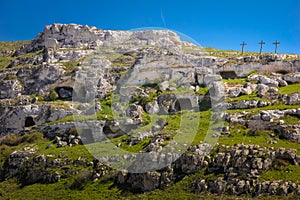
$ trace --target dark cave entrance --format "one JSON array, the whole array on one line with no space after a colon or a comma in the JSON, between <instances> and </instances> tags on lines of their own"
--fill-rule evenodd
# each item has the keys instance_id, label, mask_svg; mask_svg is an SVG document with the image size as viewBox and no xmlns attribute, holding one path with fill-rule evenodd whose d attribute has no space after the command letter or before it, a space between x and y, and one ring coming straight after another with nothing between
<instances>
[{"instance_id":1,"label":"dark cave entrance","mask_svg":"<svg viewBox=\"0 0 300 200\"><path fill-rule=\"evenodd\" d=\"M25 127L30 127L35 125L35 121L34 121L33 117L29 116L25 118Z\"/></svg>"},{"instance_id":2,"label":"dark cave entrance","mask_svg":"<svg viewBox=\"0 0 300 200\"><path fill-rule=\"evenodd\" d=\"M235 71L220 71L220 74L223 79L237 79L238 77Z\"/></svg>"},{"instance_id":3,"label":"dark cave entrance","mask_svg":"<svg viewBox=\"0 0 300 200\"><path fill-rule=\"evenodd\" d=\"M65 100L69 101L73 99L72 98L73 89L74 88L65 86L63 87L57 87L56 86L55 91L58 95L60 100Z\"/></svg>"}]
</instances>

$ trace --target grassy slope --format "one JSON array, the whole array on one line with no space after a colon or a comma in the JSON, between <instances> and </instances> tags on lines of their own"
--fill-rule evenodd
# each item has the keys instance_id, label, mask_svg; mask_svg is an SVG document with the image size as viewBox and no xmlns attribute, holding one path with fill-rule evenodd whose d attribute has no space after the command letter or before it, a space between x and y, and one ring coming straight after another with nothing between
<instances>
[{"instance_id":1,"label":"grassy slope","mask_svg":"<svg viewBox=\"0 0 300 200\"><path fill-rule=\"evenodd\" d=\"M22 46L29 43L31 41L19 41L17 42L0 42L0 70L6 67L11 61L15 59L15 57L12 57L12 52L18 49Z\"/></svg>"},{"instance_id":2,"label":"grassy slope","mask_svg":"<svg viewBox=\"0 0 300 200\"><path fill-rule=\"evenodd\" d=\"M22 187L19 186L16 180L12 179L0 183L0 198L7 199L196 199L200 199L204 198L209 199L234 199L237 197L219 196L204 194L196 195L190 190L192 182L195 178L205 178L202 171L193 175L189 176L185 179L164 190L156 190L152 192L143 194L134 194L122 190L113 184L113 180L109 177L105 177L95 182L89 182L83 190L71 190L70 187L75 177L67 179L63 179L59 182L54 184L38 184ZM54 148L45 149L47 146L53 143L42 138L40 134L32 134L34 136L20 139L16 138L12 139L13 145L5 143L0 141L0 164L2 164L7 156L15 150L20 149L33 143L39 148L38 153L48 155L65 156L73 160L83 156L91 160L93 157L84 146L79 145L74 147ZM276 148L282 147L289 148L294 148L298 150L298 155L300 152L300 145L284 140L279 140L275 138L277 144L269 144L268 142L275 139L270 137L267 132L261 131L257 136L249 135L246 128L238 125L230 127L232 133L231 137L221 136L218 142L225 145L231 145L243 143L246 144L258 144L264 147L272 146ZM279 180L277 179L287 180L300 181L300 166L285 166L282 170L274 169L268 171L261 175L261 180ZM207 133L210 122L211 111L204 111L200 113L201 118L198 127L197 133L192 144L199 144L204 138ZM122 143L121 147L128 151L137 152L143 149L149 143L149 138L136 145L128 147L124 141L129 136L123 136L111 140L115 143ZM179 115L173 115L166 119L169 124L162 132L162 134L174 135L179 126L181 119ZM257 113L261 110L298 108L300 106L272 105L267 107L248 109L247 112L253 113ZM225 51L209 48L205 48L212 56L236 56L234 51ZM29 41L24 42L8 43L0 43L0 50L15 50ZM294 84L285 87L279 88L279 92L283 94L289 94L299 92L300 84ZM103 111L97 114L97 119L103 119L103 115L106 115L110 118L109 106L102 103ZM11 60L16 59L8 56L2 56L0 59L0 69L7 66ZM235 101L257 99L256 95L246 95L232 99ZM229 85L244 84L246 79L226 80ZM65 63L66 69L73 69L79 63ZM193 131L194 126L185 126L184 131L189 132ZM73 121L73 115L57 122ZM188 117L195 117L195 113L183 113ZM262 197L258 199L277 199L276 197ZM297 123L297 119L289 118L291 123ZM206 93L208 88L205 88L198 93ZM244 111L246 110L231 110L231 113ZM246 55L258 55L254 53L246 53ZM83 121L91 117L87 116ZM16 140L20 140L20 142L15 143ZM286 199L281 196L279 199Z\"/></svg>"},{"instance_id":3,"label":"grassy slope","mask_svg":"<svg viewBox=\"0 0 300 200\"><path fill-rule=\"evenodd\" d=\"M300 92L300 83L296 84L291 84L284 87L280 87L279 89L279 93L284 94L291 94L295 93Z\"/></svg>"}]
</instances>

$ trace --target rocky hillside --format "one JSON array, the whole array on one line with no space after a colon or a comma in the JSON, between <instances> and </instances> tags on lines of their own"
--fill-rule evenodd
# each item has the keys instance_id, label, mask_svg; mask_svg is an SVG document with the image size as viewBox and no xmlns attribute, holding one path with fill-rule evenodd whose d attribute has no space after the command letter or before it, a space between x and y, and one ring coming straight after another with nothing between
<instances>
[{"instance_id":1,"label":"rocky hillside","mask_svg":"<svg viewBox=\"0 0 300 200\"><path fill-rule=\"evenodd\" d=\"M73 24L54 24L48 26L31 41L7 43L0 42L0 197L7 199L57 199L61 197L73 199L150 199L173 198L180 199L208 198L212 199L251 198L266 199L270 198L299 199L300 193L300 59L299 55L283 55L246 53L243 57L236 52L202 48L182 39L177 33L165 30L121 31L102 30L98 28Z\"/></svg>"}]
</instances>

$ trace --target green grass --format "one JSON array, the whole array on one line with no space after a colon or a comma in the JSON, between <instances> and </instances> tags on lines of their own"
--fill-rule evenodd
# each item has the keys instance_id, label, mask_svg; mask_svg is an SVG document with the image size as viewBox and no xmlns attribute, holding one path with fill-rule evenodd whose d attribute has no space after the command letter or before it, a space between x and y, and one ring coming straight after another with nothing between
<instances>
[{"instance_id":1,"label":"green grass","mask_svg":"<svg viewBox=\"0 0 300 200\"><path fill-rule=\"evenodd\" d=\"M208 93L209 92L209 88L207 87L200 87L198 91L196 92L202 95L204 95Z\"/></svg>"},{"instance_id":2,"label":"green grass","mask_svg":"<svg viewBox=\"0 0 300 200\"><path fill-rule=\"evenodd\" d=\"M31 42L29 41L15 41L13 42L0 42L0 48L1 50L10 51L19 49L20 47L26 44L28 44Z\"/></svg>"},{"instance_id":3,"label":"green grass","mask_svg":"<svg viewBox=\"0 0 300 200\"><path fill-rule=\"evenodd\" d=\"M63 66L64 66L64 70L66 70L68 72L73 72L71 71L80 65L80 62L78 61L70 61L68 62L62 62Z\"/></svg>"},{"instance_id":4,"label":"green grass","mask_svg":"<svg viewBox=\"0 0 300 200\"><path fill-rule=\"evenodd\" d=\"M254 94L244 95L242 95L235 98L230 98L226 99L227 102L231 102L244 101L244 100L248 101L253 100L268 101L267 99L266 99L258 97L256 93L252 93Z\"/></svg>"},{"instance_id":5,"label":"green grass","mask_svg":"<svg viewBox=\"0 0 300 200\"><path fill-rule=\"evenodd\" d=\"M244 109L227 110L228 113L236 113L246 111L252 114L256 114L263 110L279 110L292 109L299 108L299 105L291 105L279 104L275 104L273 105L269 105L265 107L256 108Z\"/></svg>"},{"instance_id":6,"label":"green grass","mask_svg":"<svg viewBox=\"0 0 300 200\"><path fill-rule=\"evenodd\" d=\"M26 44L28 44L31 42L29 41L16 41L12 42L0 42L0 48L2 52L0 52L0 70L2 70L6 68L13 60L17 59L17 57L12 57L13 53L21 47ZM38 51L26 54L23 54L18 57L22 58L28 58L39 54L42 53L42 49L41 51ZM14 66L17 67L22 67L26 66L21 65L19 66Z\"/></svg>"},{"instance_id":7,"label":"green grass","mask_svg":"<svg viewBox=\"0 0 300 200\"><path fill-rule=\"evenodd\" d=\"M6 56L0 56L0 70L6 68L11 62L12 60L13 62L14 58Z\"/></svg>"},{"instance_id":8,"label":"green grass","mask_svg":"<svg viewBox=\"0 0 300 200\"><path fill-rule=\"evenodd\" d=\"M298 165L285 165L287 166L282 166L282 168L278 169L271 169L265 172L261 175L259 179L262 180L278 180L278 178L283 181L287 181L300 182L300 166Z\"/></svg>"},{"instance_id":9,"label":"green grass","mask_svg":"<svg viewBox=\"0 0 300 200\"><path fill-rule=\"evenodd\" d=\"M294 116L285 116L280 119L284 120L285 124L288 125L295 125L300 123L300 119Z\"/></svg>"},{"instance_id":10,"label":"green grass","mask_svg":"<svg viewBox=\"0 0 300 200\"><path fill-rule=\"evenodd\" d=\"M251 132L244 126L240 124L231 124L230 127L230 131L231 135L229 136L221 136L217 142L221 145L225 145L230 146L238 144L256 144L262 147L273 147L276 149L283 147L284 148L292 148L297 150L298 154L300 154L300 146L299 144L294 142L290 142L286 140L279 139L278 137L272 137L269 135L270 131L257 131L256 134L251 134ZM271 141L275 141L278 143L274 144L270 144Z\"/></svg>"},{"instance_id":11,"label":"green grass","mask_svg":"<svg viewBox=\"0 0 300 200\"><path fill-rule=\"evenodd\" d=\"M88 200L93 199L126 199L121 195L122 191L118 188L113 186L112 180L105 180L87 184L84 190L69 189L72 184L72 180L65 179L55 184L36 184L24 187L20 187L16 181L10 180L0 183L0 192L4 195L4 199L27 200L27 199L36 200L44 199L47 200L59 199L74 200L79 199L77 200L86 199Z\"/></svg>"},{"instance_id":12,"label":"green grass","mask_svg":"<svg viewBox=\"0 0 300 200\"><path fill-rule=\"evenodd\" d=\"M62 157L60 156L66 157L72 160L75 160L79 158L80 157L85 157L92 161L93 157L91 154L84 145L76 145L71 147L67 146L59 148L56 148L56 143L55 145L54 143L54 148L47 148L48 145L51 144L53 145L53 142L51 141L47 141L49 142L38 143L37 145L38 149L37 154L53 155L56 157Z\"/></svg>"},{"instance_id":13,"label":"green grass","mask_svg":"<svg viewBox=\"0 0 300 200\"><path fill-rule=\"evenodd\" d=\"M150 142L151 140L151 138L144 139L144 140L135 145L133 145L129 146L127 142L131 138L127 135L123 135L123 136L117 138L113 138L109 140L116 145L120 143L122 145L118 148L120 148L127 151L135 153L141 152Z\"/></svg>"},{"instance_id":14,"label":"green grass","mask_svg":"<svg viewBox=\"0 0 300 200\"><path fill-rule=\"evenodd\" d=\"M231 50L222 50L210 47L204 47L204 50L209 53L210 56L223 57L237 57L242 56L241 51ZM247 56L256 56L260 55L259 53L255 52L244 52L244 57Z\"/></svg>"},{"instance_id":15,"label":"green grass","mask_svg":"<svg viewBox=\"0 0 300 200\"><path fill-rule=\"evenodd\" d=\"M300 83L296 84L291 84L284 87L280 87L279 89L279 93L284 94L291 94L295 93L300 92Z\"/></svg>"},{"instance_id":16,"label":"green grass","mask_svg":"<svg viewBox=\"0 0 300 200\"><path fill-rule=\"evenodd\" d=\"M196 194L191 190L191 185L195 178L203 179L212 178L216 178L215 176L205 175L203 170L192 175L188 176L183 180L173 184L170 188L163 190L158 189L148 193L138 194L133 194L114 185L113 179L114 175L109 175L94 182L90 181L86 183L84 189L69 189L77 176L72 177L67 179L63 179L54 184L35 184L23 187L20 187L19 183L14 178L0 183L0 191L5 199L61 199L59 198L68 199L155 199L208 199L232 199L236 198L235 196L221 195L220 196L206 193ZM270 145L266 142L271 138L263 132L255 136L247 135L247 129L241 125L237 125L231 128L233 133L233 137L220 137L219 144L231 145L243 143L246 144L257 144L263 147L267 147L274 146L275 148L284 147L297 149L300 153L299 144L289 142L281 140L276 144ZM94 159L85 146L79 145L73 147L53 148L45 148L53 142L40 138L35 141L35 146L38 147L37 154L54 155L54 158L60 157L75 160L81 157L85 157L89 160ZM281 179L285 181L300 181L300 167L289 165L284 167L282 171L273 169L263 173L260 180L276 180ZM183 112L184 117L183 122L188 123L184 118L194 117L198 113L201 117L198 131L194 142L197 144L202 141L207 131L210 121L211 114L209 110L204 112L199 113ZM142 141L140 144L129 147L124 144L123 141L128 136L123 136L119 138L112 139L113 144L122 141L121 147L129 151L136 152L142 149L150 140ZM172 115L167 117L169 123L174 122L166 127L165 134L174 130L178 129L178 123L181 119L180 115ZM28 146L28 142L17 146L11 146L10 152L20 148L24 145ZM190 131L194 128L191 124L187 124L183 130ZM83 169L82 167L73 167L73 169L79 171ZM6 144L17 144L20 142L8 142L7 139ZM240 196L241 199L249 199L249 197L244 196ZM1 150L1 157L7 157L8 153L5 156ZM12 141L17 141L22 139L12 138ZM257 199L269 199L266 197L260 197ZM238 128L242 131L237 133ZM272 197L273 200L278 197Z\"/></svg>"},{"instance_id":17,"label":"green grass","mask_svg":"<svg viewBox=\"0 0 300 200\"><path fill-rule=\"evenodd\" d=\"M162 199L171 200L176 199L181 200L198 199L217 200L215 199L230 200L238 199L236 196L224 195L218 195L206 193L195 194L192 190L191 184L196 178L200 179L205 179L204 170L203 170L195 174L187 177L181 181L174 184L169 188L162 190L158 189L151 192L138 194L134 194L128 191L125 191L115 185L113 181L109 176L101 178L99 181L94 182L90 182L85 186L83 190L75 189L70 189L73 180L64 179L57 183L53 184L36 184L24 187L20 187L14 179L8 180L0 183L0 191L2 194L4 199L27 200L27 199L36 200L44 199L47 200L59 199L74 200L80 200L85 199L89 200L96 199L117 199L126 200L124 199L135 200L145 199L158 200ZM259 200L279 200L296 199L299 197L291 195L287 197L277 196L262 196L254 198L244 195L237 197L242 200L256 199Z\"/></svg>"},{"instance_id":18,"label":"green grass","mask_svg":"<svg viewBox=\"0 0 300 200\"><path fill-rule=\"evenodd\" d=\"M27 134L22 136L18 136L14 134L5 136L0 139L0 165L1 167L7 157L14 151L22 148L28 145L35 143L43 143L47 141L48 140L44 139L42 134L37 132L33 132L35 133Z\"/></svg>"},{"instance_id":19,"label":"green grass","mask_svg":"<svg viewBox=\"0 0 300 200\"><path fill-rule=\"evenodd\" d=\"M237 79L222 79L222 82L225 83L226 83L230 86L241 85L239 84L244 85L246 82L246 78L239 78Z\"/></svg>"}]
</instances>

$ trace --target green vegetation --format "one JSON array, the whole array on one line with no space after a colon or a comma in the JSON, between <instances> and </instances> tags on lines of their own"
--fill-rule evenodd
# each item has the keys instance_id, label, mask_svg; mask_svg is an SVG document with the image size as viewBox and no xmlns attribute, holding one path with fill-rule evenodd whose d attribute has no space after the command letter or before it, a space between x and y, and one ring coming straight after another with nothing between
<instances>
[{"instance_id":1,"label":"green vegetation","mask_svg":"<svg viewBox=\"0 0 300 200\"><path fill-rule=\"evenodd\" d=\"M31 134L27 134L22 136L18 136L14 134L5 136L0 139L0 165L1 167L7 157L15 150L19 149L26 146L26 145L30 145L34 143L39 143L44 142L46 141L41 133L39 133L35 132Z\"/></svg>"},{"instance_id":2,"label":"green vegetation","mask_svg":"<svg viewBox=\"0 0 300 200\"><path fill-rule=\"evenodd\" d=\"M217 142L221 145L226 145L230 146L238 144L256 144L262 147L273 147L276 149L283 147L281 148L292 148L297 150L298 154L300 154L300 146L298 143L290 142L286 140L282 140L277 137L273 137L268 133L271 133L271 131L259 130L255 131L255 132L248 129L244 126L239 124L234 124L236 125L230 125L230 133L232 133L228 136L221 136ZM276 141L273 145L272 141Z\"/></svg>"},{"instance_id":3,"label":"green vegetation","mask_svg":"<svg viewBox=\"0 0 300 200\"><path fill-rule=\"evenodd\" d=\"M285 124L290 125L295 125L300 123L300 119L294 116L285 116L280 119L284 120Z\"/></svg>"},{"instance_id":4,"label":"green vegetation","mask_svg":"<svg viewBox=\"0 0 300 200\"><path fill-rule=\"evenodd\" d=\"M300 92L300 83L296 84L291 84L284 87L280 87L279 89L279 93L284 94L291 94L295 93Z\"/></svg>"},{"instance_id":5,"label":"green vegetation","mask_svg":"<svg viewBox=\"0 0 300 200\"><path fill-rule=\"evenodd\" d=\"M57 167L53 169L59 173L66 169L72 171L72 175L67 178L62 174L60 182L52 184L36 184L25 186L17 179L11 179L0 182L0 198L7 199L155 199L235 199L235 197L224 195L215 195L206 193L196 194L192 190L192 183L196 178L214 180L223 174L205 174L205 169L186 177L182 180L173 184L169 188L141 194L134 194L114 184L116 173L112 170L98 180L92 181L92 165L82 166L74 164ZM142 117L143 123L141 127L128 133L109 140L117 146L113 151L118 148L132 152L140 152L144 150L153 138L147 138L132 145L129 143L130 139L138 134L150 131L153 126L160 118L166 122L165 128L158 133L164 140L163 146L171 144L172 139L189 142L193 145L201 144L204 140L214 142L213 135L217 133L216 129L228 125L231 134L221 136L215 140L220 144L211 152L214 156L221 145L252 144L257 144L262 147L287 148L295 148L300 154L300 144L281 139L274 135L268 130L251 130L240 124L231 124L212 118L213 114L208 96L209 87L200 87L196 94L206 95L200 105L200 112L182 111L172 115L160 115L144 113ZM29 146L38 148L36 154L49 155L50 159L67 159L71 162L80 159L85 159L90 162L95 159L89 150L99 147L97 143L82 145L68 146L57 148L57 144L47 139L41 133L36 132L20 136L16 135L10 135L0 138L0 168L11 153ZM267 180L300 181L300 166L290 165L287 161L277 160L270 170L263 173L259 180ZM113 113L111 106L117 96L110 94L100 100L102 110L94 115L69 116L46 124L54 124L73 121L94 120L113 120L119 113ZM15 59L25 60L30 57L42 54L43 50L12 57L13 51L30 41L23 42L0 42L0 70L5 68ZM133 65L138 58L134 56L117 53L114 49L107 47L99 47L101 54L111 61L115 71L120 74L125 71L126 67ZM155 100L159 95L173 93L185 94L189 92L193 93L188 86L179 88L175 91L159 91L159 84L149 84L141 87L147 92L148 97L142 97L137 93L130 103L137 103L142 106ZM240 57L242 52L230 50L220 50L212 48L190 47L183 47L183 52L196 53L220 57ZM80 102L67 102L58 100L58 93L51 89L47 101L33 93L30 97L39 99L38 105L42 104L55 106L55 108L67 108L79 106ZM249 116L258 113L262 110L299 108L299 105L274 104L266 107L247 109ZM300 84L292 84L278 89L281 94L291 94L300 91ZM249 94L226 100L230 102L248 100L266 100L257 96L257 94ZM64 62L62 64L67 73L72 72L83 60ZM246 78L221 80L229 86L243 85L246 83ZM299 119L294 116L286 116L282 118L287 125L299 124ZM257 199L277 199L299 198L298 197L258 197ZM8 73L4 80L12 80L18 78L12 73ZM264 68L260 73L268 73L275 67ZM245 52L244 56L257 56L259 53ZM71 130L80 136L83 131L75 128ZM109 152L105 145L96 150ZM225 64L236 64L241 61L230 60ZM244 110L228 110L229 113L243 112ZM241 195L239 199L250 199L245 195ZM257 73L254 69L248 74ZM15 68L25 66L20 65ZM88 109L95 105L90 105Z\"/></svg>"},{"instance_id":6,"label":"green vegetation","mask_svg":"<svg viewBox=\"0 0 300 200\"><path fill-rule=\"evenodd\" d=\"M274 180L278 179L279 176L282 181L288 181L299 182L300 180L300 166L292 165L289 164L284 162L285 161L279 161L278 164L271 169L265 172L261 175L259 179L262 180Z\"/></svg>"},{"instance_id":7,"label":"green vegetation","mask_svg":"<svg viewBox=\"0 0 300 200\"><path fill-rule=\"evenodd\" d=\"M0 56L0 70L6 68L11 62L11 61L15 60L13 58L6 56Z\"/></svg>"},{"instance_id":8,"label":"green vegetation","mask_svg":"<svg viewBox=\"0 0 300 200\"><path fill-rule=\"evenodd\" d=\"M209 88L207 87L200 87L198 91L196 92L202 95L204 95L208 93L209 92Z\"/></svg>"},{"instance_id":9,"label":"green vegetation","mask_svg":"<svg viewBox=\"0 0 300 200\"><path fill-rule=\"evenodd\" d=\"M36 184L24 187L20 187L14 179L3 181L5 182L0 183L0 191L5 199L25 200L28 199L36 200L43 199L47 200L58 199L74 200L89 199L129 199L133 200L148 199L156 200L165 199L176 199L180 200L197 199L202 199L213 200L217 199L228 200L234 200L238 197L225 195L220 195L205 193L195 194L191 188L192 182L196 179L205 179L204 170L203 170L195 174L188 176L181 181L174 184L170 187L163 190L158 189L151 192L139 194L134 194L125 190L125 191L115 185L112 177L106 176L95 182L84 182L85 173L81 171L82 177L76 180L83 180L84 189L77 188L71 189L76 179L72 180L64 179L57 183L53 184ZM262 196L254 198L244 195L242 195L237 198L242 199L271 200L281 200L296 199L299 197L295 195L290 195L286 197L282 196Z\"/></svg>"},{"instance_id":10,"label":"green vegetation","mask_svg":"<svg viewBox=\"0 0 300 200\"><path fill-rule=\"evenodd\" d=\"M243 109L227 110L228 113L236 113L246 111L250 113L251 114L256 114L263 110L279 110L292 109L299 108L299 105L292 105L278 104L274 104L272 105L271 105L264 107L257 108Z\"/></svg>"},{"instance_id":11,"label":"green vegetation","mask_svg":"<svg viewBox=\"0 0 300 200\"><path fill-rule=\"evenodd\" d=\"M68 62L62 62L63 66L64 66L64 70L66 70L68 72L72 72L73 70L74 69L80 65L80 62L78 61L70 61Z\"/></svg>"},{"instance_id":12,"label":"green vegetation","mask_svg":"<svg viewBox=\"0 0 300 200\"><path fill-rule=\"evenodd\" d=\"M258 73L257 72L257 70L252 70L246 74L246 77L250 76L250 75Z\"/></svg>"},{"instance_id":13,"label":"green vegetation","mask_svg":"<svg viewBox=\"0 0 300 200\"><path fill-rule=\"evenodd\" d=\"M230 86L240 85L244 85L246 82L246 78L240 78L236 79L222 79L222 82L225 83L226 83Z\"/></svg>"},{"instance_id":14,"label":"green vegetation","mask_svg":"<svg viewBox=\"0 0 300 200\"><path fill-rule=\"evenodd\" d=\"M15 50L19 49L22 46L29 43L31 41L19 41L17 42L0 42L0 50L1 48L0 57L0 70L6 68L10 63L12 61L16 58L12 56Z\"/></svg>"},{"instance_id":15,"label":"green vegetation","mask_svg":"<svg viewBox=\"0 0 300 200\"><path fill-rule=\"evenodd\" d=\"M15 42L0 42L0 50L1 48L0 57L0 70L6 69L7 66L13 61L17 59L24 61L34 56L42 54L43 50L36 51L31 53L23 54L22 54L18 56L13 56L14 52L20 48L24 45L25 45L31 42L29 41L19 41ZM17 65L19 66L14 66L14 68L18 68L23 67L28 65Z\"/></svg>"},{"instance_id":16,"label":"green vegetation","mask_svg":"<svg viewBox=\"0 0 300 200\"><path fill-rule=\"evenodd\" d=\"M49 98L50 101L54 101L57 100L58 96L58 95L54 89L50 89L48 98Z\"/></svg>"},{"instance_id":17,"label":"green vegetation","mask_svg":"<svg viewBox=\"0 0 300 200\"><path fill-rule=\"evenodd\" d=\"M258 97L256 93L252 93L254 94L244 95L242 95L234 98L230 98L226 99L227 102L231 102L244 101L244 100L248 101L253 100L268 101L268 100L264 98Z\"/></svg>"},{"instance_id":18,"label":"green vegetation","mask_svg":"<svg viewBox=\"0 0 300 200\"><path fill-rule=\"evenodd\" d=\"M210 56L221 57L236 57L241 56L241 52L240 51L230 50L222 50L210 47L204 47L204 50L209 53ZM244 55L242 56L259 56L260 54L256 52L244 52Z\"/></svg>"},{"instance_id":19,"label":"green vegetation","mask_svg":"<svg viewBox=\"0 0 300 200\"><path fill-rule=\"evenodd\" d=\"M17 80L18 78L16 75L11 73L7 73L4 79L2 80Z\"/></svg>"},{"instance_id":20,"label":"green vegetation","mask_svg":"<svg viewBox=\"0 0 300 200\"><path fill-rule=\"evenodd\" d=\"M296 56L288 56L283 60L288 61L299 60L300 58L300 56L298 55Z\"/></svg>"},{"instance_id":21,"label":"green vegetation","mask_svg":"<svg viewBox=\"0 0 300 200\"><path fill-rule=\"evenodd\" d=\"M127 151L135 153L141 152L150 142L151 140L151 138L144 139L144 140L134 145L128 145L128 140L129 142L131 137L128 135L123 135L123 136L116 138L114 138L110 139L112 143L114 143L116 145L120 144L122 146L118 147L121 148Z\"/></svg>"},{"instance_id":22,"label":"green vegetation","mask_svg":"<svg viewBox=\"0 0 300 200\"><path fill-rule=\"evenodd\" d=\"M218 196L206 193L196 194L191 190L191 184L196 178L203 179L217 178L217 175L205 175L205 169L195 174L188 176L180 182L174 183L171 187L164 190L155 190L148 193L138 194L134 194L116 186L113 182L115 175L111 173L97 181L92 182L89 178L91 175L90 168L75 168L79 174L67 179L62 178L60 181L54 184L37 184L21 187L16 179L11 179L0 183L0 191L4 198L19 199L56 199L62 197L65 199L134 199L159 199L163 198L170 199L185 199L204 198L208 199L221 198L227 199L234 198L226 195ZM72 147L55 148L57 146L50 141L44 139L41 134L37 133L36 135L13 136L0 141L1 157L2 164L6 157L13 151L29 145L33 142L38 149L37 153L57 157L69 158L71 160L75 160L82 156L92 161L93 157L86 148L91 148L94 144L90 144L86 146L79 145ZM162 116L150 116L151 119L157 119L157 117L161 117L167 120L168 125L162 130L160 134L169 135L170 139L177 135L175 131L179 129L181 120L187 125L182 127L181 131L192 132L195 126L191 124L194 118L199 116L198 129L192 145L201 143L208 132L210 135L209 125L215 126L211 122L211 111L207 110L199 113L191 112L182 112L176 115ZM248 129L241 125L235 125L230 125L231 136L221 136L218 141L219 145L250 144L257 144L263 147L276 147L295 148L300 152L299 144L273 138L266 132L262 131L255 135L251 135ZM275 166L270 170L263 173L260 180L278 180L279 178L285 181L291 180L296 181L300 180L300 166L285 165L283 162L282 170ZM133 152L139 152L149 144L150 139L146 139L135 145L129 146L127 142L129 138L128 134L120 137L111 139L114 144L121 144L120 148ZM276 140L278 144L268 144L272 140ZM101 103L109 104L110 100L108 99ZM47 148L49 144L54 145L54 148ZM242 198L248 199L247 195L239 197ZM260 197L259 199L268 199L266 198ZM278 197L272 197L273 200ZM229 126L226 122L224 125ZM217 123L216 127L220 126Z\"/></svg>"},{"instance_id":23,"label":"green vegetation","mask_svg":"<svg viewBox=\"0 0 300 200\"><path fill-rule=\"evenodd\" d=\"M3 53L7 55L7 54L11 54L9 52L12 51L16 50L23 46L23 45L28 44L31 42L29 41L17 41L13 42L0 42L0 49L3 51L5 51L9 53Z\"/></svg>"}]
</instances>

